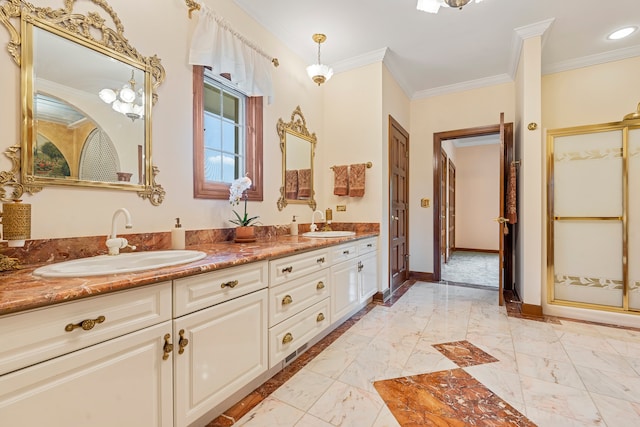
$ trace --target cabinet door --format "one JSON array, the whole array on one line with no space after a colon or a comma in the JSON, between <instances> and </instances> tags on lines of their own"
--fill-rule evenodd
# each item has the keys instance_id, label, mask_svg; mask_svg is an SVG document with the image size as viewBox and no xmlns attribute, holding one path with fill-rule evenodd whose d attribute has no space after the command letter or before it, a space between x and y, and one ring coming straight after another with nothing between
<instances>
[{"instance_id":1,"label":"cabinet door","mask_svg":"<svg viewBox=\"0 0 640 427\"><path fill-rule=\"evenodd\" d=\"M370 253L360 258L359 263L359 277L360 299L360 303L364 302L378 291L377 258L377 253Z\"/></svg>"},{"instance_id":2,"label":"cabinet door","mask_svg":"<svg viewBox=\"0 0 640 427\"><path fill-rule=\"evenodd\" d=\"M174 365L175 427L187 426L197 420L267 370L268 366L267 315L267 290L264 289L188 315L174 320ZM181 349L180 340L181 336L189 342Z\"/></svg>"},{"instance_id":3,"label":"cabinet door","mask_svg":"<svg viewBox=\"0 0 640 427\"><path fill-rule=\"evenodd\" d=\"M334 323L340 320L351 311L356 308L359 303L358 280L358 272L357 261L353 260L333 266L331 269L332 276L331 291L331 309L332 307L331 319Z\"/></svg>"},{"instance_id":4,"label":"cabinet door","mask_svg":"<svg viewBox=\"0 0 640 427\"><path fill-rule=\"evenodd\" d=\"M163 360L164 335L171 332L171 322L163 323L32 366L0 377L0 424L8 426L37 426L60 427L78 426L107 427L172 426L172 359Z\"/></svg>"}]
</instances>

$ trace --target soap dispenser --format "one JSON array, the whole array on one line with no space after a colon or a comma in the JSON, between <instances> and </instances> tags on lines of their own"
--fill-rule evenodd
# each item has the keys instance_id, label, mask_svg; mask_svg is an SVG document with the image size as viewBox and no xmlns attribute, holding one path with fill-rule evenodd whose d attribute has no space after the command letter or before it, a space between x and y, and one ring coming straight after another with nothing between
<instances>
[{"instance_id":1,"label":"soap dispenser","mask_svg":"<svg viewBox=\"0 0 640 427\"><path fill-rule=\"evenodd\" d=\"M180 218L175 218L176 222L175 226L171 232L171 248L175 250L176 249L185 249L185 231L180 222Z\"/></svg>"},{"instance_id":2,"label":"soap dispenser","mask_svg":"<svg viewBox=\"0 0 640 427\"><path fill-rule=\"evenodd\" d=\"M298 224L296 221L296 215L293 215L292 221L290 225L290 235L293 236L297 236L298 234Z\"/></svg>"}]
</instances>

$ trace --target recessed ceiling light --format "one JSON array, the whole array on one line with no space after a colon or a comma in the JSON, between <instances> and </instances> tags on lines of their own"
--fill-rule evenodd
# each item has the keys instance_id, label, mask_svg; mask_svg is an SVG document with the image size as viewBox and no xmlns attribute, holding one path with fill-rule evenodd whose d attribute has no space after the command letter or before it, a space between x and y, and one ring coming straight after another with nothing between
<instances>
[{"instance_id":1,"label":"recessed ceiling light","mask_svg":"<svg viewBox=\"0 0 640 427\"><path fill-rule=\"evenodd\" d=\"M612 40L616 40L624 38L630 35L636 31L638 27L632 26L623 28L620 29L615 31L608 36L607 39Z\"/></svg>"}]
</instances>

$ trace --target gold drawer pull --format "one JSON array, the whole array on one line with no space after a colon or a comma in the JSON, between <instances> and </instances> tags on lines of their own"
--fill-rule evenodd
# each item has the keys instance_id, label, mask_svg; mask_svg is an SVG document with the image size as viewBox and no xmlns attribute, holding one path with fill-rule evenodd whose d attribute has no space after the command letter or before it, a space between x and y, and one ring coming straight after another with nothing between
<instances>
[{"instance_id":1,"label":"gold drawer pull","mask_svg":"<svg viewBox=\"0 0 640 427\"><path fill-rule=\"evenodd\" d=\"M344 250L343 253L343 255L347 255L351 252L348 250Z\"/></svg>"},{"instance_id":2,"label":"gold drawer pull","mask_svg":"<svg viewBox=\"0 0 640 427\"><path fill-rule=\"evenodd\" d=\"M178 343L179 345L179 349L178 353L183 355L185 347L189 344L189 340L185 338L184 337L185 330L183 329L182 328L179 332L179 334L180 338Z\"/></svg>"},{"instance_id":3,"label":"gold drawer pull","mask_svg":"<svg viewBox=\"0 0 640 427\"><path fill-rule=\"evenodd\" d=\"M321 322L325 320L325 317L323 313L319 313L317 316L317 322Z\"/></svg>"},{"instance_id":4,"label":"gold drawer pull","mask_svg":"<svg viewBox=\"0 0 640 427\"><path fill-rule=\"evenodd\" d=\"M370 243L368 244L367 245L368 249L369 248L373 247L373 245L374 244Z\"/></svg>"},{"instance_id":5,"label":"gold drawer pull","mask_svg":"<svg viewBox=\"0 0 640 427\"><path fill-rule=\"evenodd\" d=\"M233 288L239 284L238 280L235 280L231 281L224 283L221 284L221 288L230 287L228 288Z\"/></svg>"},{"instance_id":6,"label":"gold drawer pull","mask_svg":"<svg viewBox=\"0 0 640 427\"><path fill-rule=\"evenodd\" d=\"M95 319L87 319L80 322L76 324L69 324L65 326L65 331L70 332L77 328L81 328L87 331L92 329L97 324L102 323L107 319L102 315Z\"/></svg>"},{"instance_id":7,"label":"gold drawer pull","mask_svg":"<svg viewBox=\"0 0 640 427\"><path fill-rule=\"evenodd\" d=\"M319 281L316 286L316 289L319 290L324 289L325 287L324 283L321 281Z\"/></svg>"},{"instance_id":8,"label":"gold drawer pull","mask_svg":"<svg viewBox=\"0 0 640 427\"><path fill-rule=\"evenodd\" d=\"M289 342L293 341L293 335L290 333L286 333L282 340L282 343L285 344L289 343Z\"/></svg>"},{"instance_id":9,"label":"gold drawer pull","mask_svg":"<svg viewBox=\"0 0 640 427\"><path fill-rule=\"evenodd\" d=\"M286 295L282 300L282 305L287 305L292 303L293 301L292 297L290 295Z\"/></svg>"},{"instance_id":10,"label":"gold drawer pull","mask_svg":"<svg viewBox=\"0 0 640 427\"><path fill-rule=\"evenodd\" d=\"M288 273L286 272L291 273L293 269L293 268L294 267L290 266L282 269L282 273Z\"/></svg>"},{"instance_id":11,"label":"gold drawer pull","mask_svg":"<svg viewBox=\"0 0 640 427\"><path fill-rule=\"evenodd\" d=\"M174 345L169 342L171 336L167 332L164 336L165 343L163 347L164 354L163 355L163 360L167 360L169 358L169 354L173 351L173 346Z\"/></svg>"},{"instance_id":12,"label":"gold drawer pull","mask_svg":"<svg viewBox=\"0 0 640 427\"><path fill-rule=\"evenodd\" d=\"M320 264L325 262L325 257L322 257L317 259L317 263L319 263Z\"/></svg>"}]
</instances>

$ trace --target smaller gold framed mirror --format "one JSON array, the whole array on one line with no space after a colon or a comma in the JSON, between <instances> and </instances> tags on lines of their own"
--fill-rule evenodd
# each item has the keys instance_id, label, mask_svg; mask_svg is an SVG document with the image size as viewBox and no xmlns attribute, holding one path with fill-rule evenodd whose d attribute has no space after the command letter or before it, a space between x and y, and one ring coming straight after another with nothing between
<instances>
[{"instance_id":1,"label":"smaller gold framed mirror","mask_svg":"<svg viewBox=\"0 0 640 427\"><path fill-rule=\"evenodd\" d=\"M314 182L314 165L315 147L317 140L315 133L310 133L306 125L306 121L298 105L291 115L291 120L286 123L280 118L277 123L277 130L280 140L280 146L282 153L282 185L280 189L281 195L277 203L278 209L281 210L289 204L308 204L312 210L316 209Z\"/></svg>"}]
</instances>

